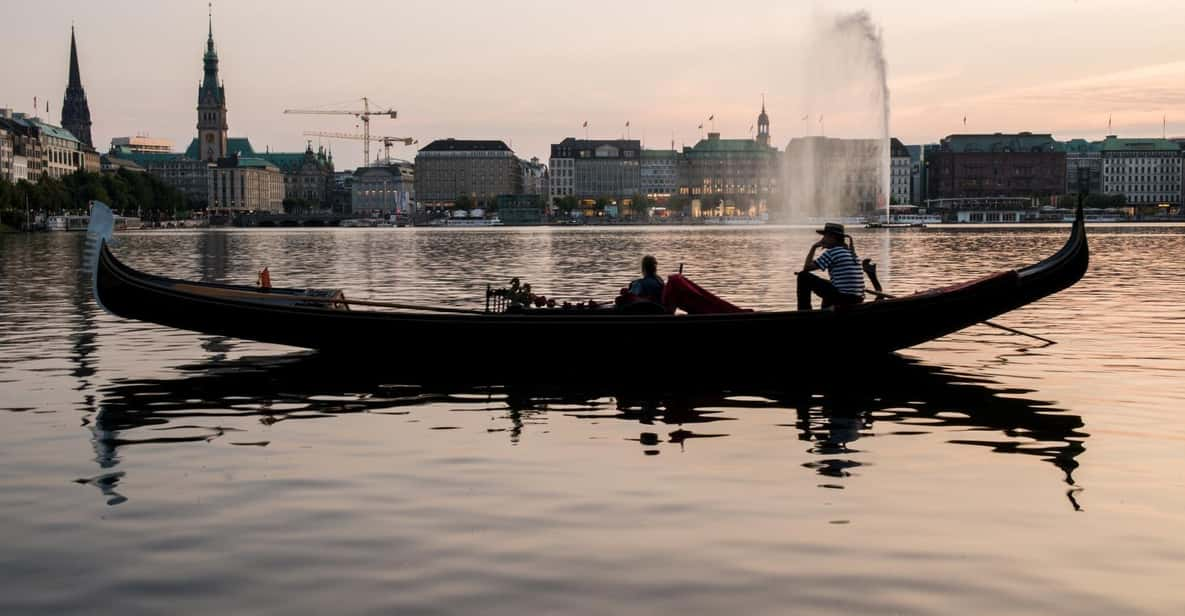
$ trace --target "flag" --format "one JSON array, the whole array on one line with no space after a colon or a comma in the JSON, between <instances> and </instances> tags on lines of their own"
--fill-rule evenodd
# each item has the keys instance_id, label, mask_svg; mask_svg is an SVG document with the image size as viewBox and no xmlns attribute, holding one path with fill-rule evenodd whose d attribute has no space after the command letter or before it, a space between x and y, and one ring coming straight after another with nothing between
<instances>
[{"instance_id":1,"label":"flag","mask_svg":"<svg viewBox=\"0 0 1185 616\"><path fill-rule=\"evenodd\" d=\"M630 127L630 121L627 120L626 124L625 122L625 125L627 128Z\"/></svg>"},{"instance_id":2,"label":"flag","mask_svg":"<svg viewBox=\"0 0 1185 616\"><path fill-rule=\"evenodd\" d=\"M710 116L708 119L710 121L714 121L714 115L715 114L711 115Z\"/></svg>"},{"instance_id":3,"label":"flag","mask_svg":"<svg viewBox=\"0 0 1185 616\"><path fill-rule=\"evenodd\" d=\"M701 124L703 123L699 124L698 129L701 130L703 129L703 124Z\"/></svg>"},{"instance_id":4,"label":"flag","mask_svg":"<svg viewBox=\"0 0 1185 616\"><path fill-rule=\"evenodd\" d=\"M749 130L750 133L752 133L754 128L754 126L752 125L750 125Z\"/></svg>"},{"instance_id":5,"label":"flag","mask_svg":"<svg viewBox=\"0 0 1185 616\"><path fill-rule=\"evenodd\" d=\"M588 126L588 122L584 120L582 128L587 128Z\"/></svg>"},{"instance_id":6,"label":"flag","mask_svg":"<svg viewBox=\"0 0 1185 616\"><path fill-rule=\"evenodd\" d=\"M965 128L967 121L967 117L966 114L963 118L963 124Z\"/></svg>"},{"instance_id":7,"label":"flag","mask_svg":"<svg viewBox=\"0 0 1185 616\"><path fill-rule=\"evenodd\" d=\"M33 109L35 114L39 106L38 105L38 101L36 96L34 96L34 104Z\"/></svg>"},{"instance_id":8,"label":"flag","mask_svg":"<svg viewBox=\"0 0 1185 616\"><path fill-rule=\"evenodd\" d=\"M1108 121L1108 131L1110 131L1112 127L1112 116L1113 115L1109 114Z\"/></svg>"}]
</instances>

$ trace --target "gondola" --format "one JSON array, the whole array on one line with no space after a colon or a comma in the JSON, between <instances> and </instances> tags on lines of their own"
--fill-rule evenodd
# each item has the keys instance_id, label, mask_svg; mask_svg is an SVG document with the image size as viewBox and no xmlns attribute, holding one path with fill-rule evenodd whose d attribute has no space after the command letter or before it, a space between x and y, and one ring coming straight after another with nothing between
<instances>
[{"instance_id":1,"label":"gondola","mask_svg":"<svg viewBox=\"0 0 1185 616\"><path fill-rule=\"evenodd\" d=\"M567 370L620 372L641 361L649 365L718 365L720 370L745 371L755 364L774 364L783 370L796 362L782 358L804 355L813 363L826 354L856 359L886 354L929 341L993 318L1070 287L1082 278L1088 267L1089 253L1083 214L1080 206L1069 239L1057 253L1035 264L897 298L823 310L748 312L729 314L636 314L612 310L533 309L501 312L482 311L380 310L315 290L285 289L193 282L145 274L122 263L108 248L110 209L97 202L93 205L88 239L95 297L101 306L113 315L201 333L313 349L357 360L408 363L454 369L457 358L474 358L475 364L506 363L530 372L544 363Z\"/></svg>"}]
</instances>

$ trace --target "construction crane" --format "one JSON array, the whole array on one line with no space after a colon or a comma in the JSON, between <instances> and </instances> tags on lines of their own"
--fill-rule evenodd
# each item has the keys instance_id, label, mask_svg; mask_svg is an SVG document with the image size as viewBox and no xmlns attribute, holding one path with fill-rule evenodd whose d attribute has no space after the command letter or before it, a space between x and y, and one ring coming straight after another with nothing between
<instances>
[{"instance_id":1,"label":"construction crane","mask_svg":"<svg viewBox=\"0 0 1185 616\"><path fill-rule=\"evenodd\" d=\"M370 117L375 116L386 116L395 120L398 112L392 109L371 111L368 97L361 98L363 105L363 110L315 110L285 109L284 114L346 115L351 115L361 120L363 129L364 153L364 164L369 164L370 130Z\"/></svg>"},{"instance_id":2,"label":"construction crane","mask_svg":"<svg viewBox=\"0 0 1185 616\"><path fill-rule=\"evenodd\" d=\"M389 165L391 160L390 149L394 144L401 144L405 146L409 146L418 143L418 140L408 137L371 136L349 133L328 132L320 131L305 131L302 135L336 139L365 140L365 141L382 142L384 149L384 157ZM371 161L365 161L365 164L369 165Z\"/></svg>"}]
</instances>

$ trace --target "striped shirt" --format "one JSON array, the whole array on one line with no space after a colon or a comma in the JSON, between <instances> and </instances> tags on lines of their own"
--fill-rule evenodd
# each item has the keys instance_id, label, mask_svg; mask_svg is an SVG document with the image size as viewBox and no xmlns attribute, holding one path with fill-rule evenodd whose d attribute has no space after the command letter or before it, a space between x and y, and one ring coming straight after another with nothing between
<instances>
[{"instance_id":1,"label":"striped shirt","mask_svg":"<svg viewBox=\"0 0 1185 616\"><path fill-rule=\"evenodd\" d=\"M863 296L865 290L863 272L855 255L846 246L835 246L828 249L820 256L814 262L817 267L827 271L832 283L840 293L847 295Z\"/></svg>"}]
</instances>

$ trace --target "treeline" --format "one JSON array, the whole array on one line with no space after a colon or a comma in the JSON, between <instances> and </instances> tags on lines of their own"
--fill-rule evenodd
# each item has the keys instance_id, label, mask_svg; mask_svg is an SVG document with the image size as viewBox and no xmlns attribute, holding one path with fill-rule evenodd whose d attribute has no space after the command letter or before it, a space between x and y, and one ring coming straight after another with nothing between
<instances>
[{"instance_id":1,"label":"treeline","mask_svg":"<svg viewBox=\"0 0 1185 616\"><path fill-rule=\"evenodd\" d=\"M18 226L25 220L26 204L30 213L59 214L86 214L88 201L97 200L108 204L115 212L131 216L137 215L150 220L163 220L187 217L188 205L183 193L150 174L121 169L114 173L91 173L79 171L59 180L44 176L36 182L21 180L14 184L0 180L0 223Z\"/></svg>"}]
</instances>

